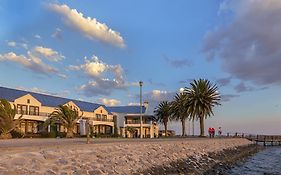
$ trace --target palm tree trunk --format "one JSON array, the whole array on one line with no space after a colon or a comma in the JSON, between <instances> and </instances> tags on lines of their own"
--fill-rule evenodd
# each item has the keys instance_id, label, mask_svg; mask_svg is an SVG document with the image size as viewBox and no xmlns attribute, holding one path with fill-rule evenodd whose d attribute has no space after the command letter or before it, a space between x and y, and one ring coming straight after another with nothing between
<instances>
[{"instance_id":1,"label":"palm tree trunk","mask_svg":"<svg viewBox=\"0 0 281 175\"><path fill-rule=\"evenodd\" d=\"M165 135L166 138L167 136L167 122L164 122Z\"/></svg>"},{"instance_id":2,"label":"palm tree trunk","mask_svg":"<svg viewBox=\"0 0 281 175\"><path fill-rule=\"evenodd\" d=\"M199 118L200 122L200 136L203 137L204 135L204 117L200 116Z\"/></svg>"},{"instance_id":3,"label":"palm tree trunk","mask_svg":"<svg viewBox=\"0 0 281 175\"><path fill-rule=\"evenodd\" d=\"M71 127L66 129L68 130L67 131L66 138L73 138L74 134L73 133L73 128Z\"/></svg>"},{"instance_id":4,"label":"palm tree trunk","mask_svg":"<svg viewBox=\"0 0 281 175\"><path fill-rule=\"evenodd\" d=\"M185 118L184 118L181 120L182 124L182 136L183 136L187 135L185 133Z\"/></svg>"}]
</instances>

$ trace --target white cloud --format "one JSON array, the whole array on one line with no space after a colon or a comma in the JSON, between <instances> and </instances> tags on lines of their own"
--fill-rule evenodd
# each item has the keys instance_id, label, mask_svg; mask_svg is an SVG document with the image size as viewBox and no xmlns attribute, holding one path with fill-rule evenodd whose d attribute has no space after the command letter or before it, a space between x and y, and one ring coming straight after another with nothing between
<instances>
[{"instance_id":1,"label":"white cloud","mask_svg":"<svg viewBox=\"0 0 281 175\"><path fill-rule=\"evenodd\" d=\"M116 65L112 65L105 63L96 56L94 55L93 54L92 59L87 59L87 57L84 58L85 63L81 65L76 66L74 65L70 65L69 68L71 70L77 70L75 71L81 70L86 74L91 77L94 78L102 78L106 79L105 76L109 74L112 74L114 78L113 80L117 82L119 83L117 84L125 84L123 75L124 73L122 66L120 64Z\"/></svg>"},{"instance_id":2,"label":"white cloud","mask_svg":"<svg viewBox=\"0 0 281 175\"><path fill-rule=\"evenodd\" d=\"M60 28L56 28L55 31L51 36L52 37L58 39L62 39L62 33L61 35L62 31Z\"/></svg>"},{"instance_id":3,"label":"white cloud","mask_svg":"<svg viewBox=\"0 0 281 175\"><path fill-rule=\"evenodd\" d=\"M63 59L64 58L65 58L64 56L60 54L56 51L50 48L48 48L40 46L37 46L33 48L34 53L37 54L39 55L37 56L42 56L48 59L48 60L57 62Z\"/></svg>"},{"instance_id":4,"label":"white cloud","mask_svg":"<svg viewBox=\"0 0 281 175\"><path fill-rule=\"evenodd\" d=\"M7 46L14 47L16 46L16 42L12 41L9 41L7 44L9 45Z\"/></svg>"},{"instance_id":5,"label":"white cloud","mask_svg":"<svg viewBox=\"0 0 281 175\"><path fill-rule=\"evenodd\" d=\"M17 63L25 68L26 68L33 71L38 73L47 75L52 74L56 74L58 75L59 73L57 69L46 64L38 57L29 51L27 52L27 56L23 55L17 55L16 53L12 52L11 52L4 54L0 54L0 62L3 61L8 61Z\"/></svg>"},{"instance_id":6,"label":"white cloud","mask_svg":"<svg viewBox=\"0 0 281 175\"><path fill-rule=\"evenodd\" d=\"M41 39L41 36L37 34L33 36L36 37L34 38Z\"/></svg>"},{"instance_id":7,"label":"white cloud","mask_svg":"<svg viewBox=\"0 0 281 175\"><path fill-rule=\"evenodd\" d=\"M98 22L97 19L89 17L84 17L82 13L80 13L75 9L71 9L66 5L53 4L49 4L49 8L55 12L61 15L65 18L65 22L69 25L72 26L78 30L86 36L87 38L92 39L96 39L100 41L114 45L122 48L126 46L123 39L119 32L117 32L109 28L106 24Z\"/></svg>"},{"instance_id":8,"label":"white cloud","mask_svg":"<svg viewBox=\"0 0 281 175\"><path fill-rule=\"evenodd\" d=\"M77 66L72 65L68 67L70 68L68 69L75 70L82 70L88 75L93 77L97 77L101 74L109 69L110 65L106 65L108 64L102 62L97 56L93 55L92 59L90 60L88 60L85 56L85 63L81 65Z\"/></svg>"},{"instance_id":9,"label":"white cloud","mask_svg":"<svg viewBox=\"0 0 281 175\"><path fill-rule=\"evenodd\" d=\"M25 43L22 43L19 45L25 49L28 49L28 45Z\"/></svg>"},{"instance_id":10,"label":"white cloud","mask_svg":"<svg viewBox=\"0 0 281 175\"><path fill-rule=\"evenodd\" d=\"M103 104L107 106L115 106L120 104L121 102L118 100L114 99L100 98L98 101L98 102Z\"/></svg>"}]
</instances>

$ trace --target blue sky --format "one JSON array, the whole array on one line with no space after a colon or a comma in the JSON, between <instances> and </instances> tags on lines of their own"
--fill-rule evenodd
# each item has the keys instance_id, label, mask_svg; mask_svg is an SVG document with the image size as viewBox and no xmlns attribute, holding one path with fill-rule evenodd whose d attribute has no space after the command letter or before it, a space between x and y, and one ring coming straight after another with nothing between
<instances>
[{"instance_id":1,"label":"blue sky","mask_svg":"<svg viewBox=\"0 0 281 175\"><path fill-rule=\"evenodd\" d=\"M281 26L280 18L281 3L277 0L264 1L260 0L250 1L219 0L207 1L199 0L187 1L183 0L173 1L154 0L132 1L83 1L83 3L76 1L26 1L2 0L0 4L0 71L0 86L16 88L111 105L125 105L138 103L138 80L144 81L144 97L150 104L150 112L160 100L171 100L179 88L188 86L191 79L206 78L219 85L223 99L222 106L216 108L215 116L207 120L206 126L222 126L225 131L233 132L238 131L252 133L280 133L281 114L280 91L280 79L281 52L280 48L281 40L279 33ZM178 124L174 122L170 127L179 131Z\"/></svg>"}]
</instances>

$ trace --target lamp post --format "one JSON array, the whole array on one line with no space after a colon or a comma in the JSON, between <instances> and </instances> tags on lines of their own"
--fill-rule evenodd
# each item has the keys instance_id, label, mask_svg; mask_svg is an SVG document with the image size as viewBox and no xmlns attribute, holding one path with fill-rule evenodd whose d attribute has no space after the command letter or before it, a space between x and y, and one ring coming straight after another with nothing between
<instances>
[{"instance_id":1,"label":"lamp post","mask_svg":"<svg viewBox=\"0 0 281 175\"><path fill-rule=\"evenodd\" d=\"M143 134L142 129L143 131L142 120L142 90L143 82L141 81L139 81L140 89L140 138L142 139L143 138Z\"/></svg>"}]
</instances>

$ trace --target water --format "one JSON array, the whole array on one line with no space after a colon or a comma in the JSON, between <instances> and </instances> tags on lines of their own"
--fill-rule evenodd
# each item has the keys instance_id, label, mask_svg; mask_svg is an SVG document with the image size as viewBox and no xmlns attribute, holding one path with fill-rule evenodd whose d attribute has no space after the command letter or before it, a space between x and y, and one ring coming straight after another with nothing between
<instances>
[{"instance_id":1,"label":"water","mask_svg":"<svg viewBox=\"0 0 281 175\"><path fill-rule=\"evenodd\" d=\"M231 169L227 174L234 175L242 175L240 174L247 175L274 175L281 175L281 147L273 146L275 147L268 147L264 150L256 154L248 159L241 165L239 165Z\"/></svg>"}]
</instances>

